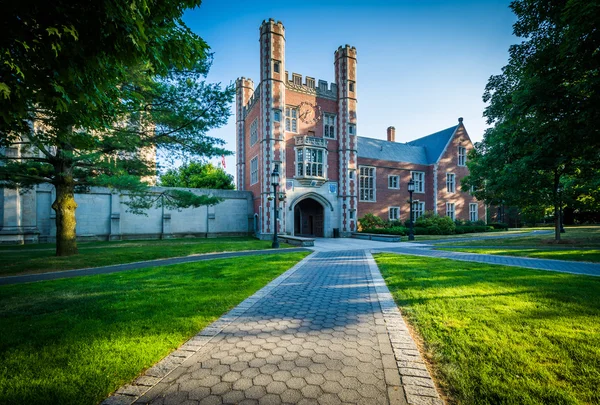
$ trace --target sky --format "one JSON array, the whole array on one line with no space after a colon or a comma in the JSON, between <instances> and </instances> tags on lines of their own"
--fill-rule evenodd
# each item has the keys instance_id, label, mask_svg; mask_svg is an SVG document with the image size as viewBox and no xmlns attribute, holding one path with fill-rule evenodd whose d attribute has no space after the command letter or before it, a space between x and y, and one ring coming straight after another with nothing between
<instances>
[{"instance_id":1,"label":"sky","mask_svg":"<svg viewBox=\"0 0 600 405\"><path fill-rule=\"evenodd\" d=\"M500 73L503 66L507 64L509 46L521 41L511 33L516 19L508 7L509 1L484 0L476 1L413 1L373 0L369 1L337 0L270 1L204 0L201 7L185 12L184 19L187 25L207 42L215 56L207 81L233 85L238 77L252 78L257 86L259 79L259 27L262 21L269 18L281 21L286 29L286 70L322 80L334 82L333 55L338 46L348 44L357 48L357 131L359 136L386 139L386 128L392 126L396 127L396 142L406 142L456 125L458 117L463 117L465 126L473 142L480 141L487 126L482 114L485 107L482 96L489 77ZM225 140L227 149L235 152L235 115L231 114L227 125L211 131L207 134ZM226 157L226 171L235 175L235 155Z\"/></svg>"}]
</instances>

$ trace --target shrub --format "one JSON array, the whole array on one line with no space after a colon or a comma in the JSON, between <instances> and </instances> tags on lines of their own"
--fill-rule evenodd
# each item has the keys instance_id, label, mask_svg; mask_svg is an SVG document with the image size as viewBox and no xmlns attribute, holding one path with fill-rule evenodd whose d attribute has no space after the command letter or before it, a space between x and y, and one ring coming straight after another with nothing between
<instances>
[{"instance_id":1,"label":"shrub","mask_svg":"<svg viewBox=\"0 0 600 405\"><path fill-rule=\"evenodd\" d=\"M493 227L493 229L507 230L508 228L508 224L504 223L490 223L489 226Z\"/></svg>"},{"instance_id":2,"label":"shrub","mask_svg":"<svg viewBox=\"0 0 600 405\"><path fill-rule=\"evenodd\" d=\"M396 227L382 228L363 228L361 232L364 233L382 234L397 235L404 236L408 234L408 232L407 228L400 226L394 226Z\"/></svg>"},{"instance_id":3,"label":"shrub","mask_svg":"<svg viewBox=\"0 0 600 405\"><path fill-rule=\"evenodd\" d=\"M359 219L360 228L362 229L362 232L365 232L365 229L382 228L385 226L385 223L380 217L370 213L366 213L363 217Z\"/></svg>"},{"instance_id":4,"label":"shrub","mask_svg":"<svg viewBox=\"0 0 600 405\"><path fill-rule=\"evenodd\" d=\"M464 225L462 226L457 226L455 230L456 234L475 233L482 232L486 232L494 230L494 228L490 226L482 225Z\"/></svg>"}]
</instances>

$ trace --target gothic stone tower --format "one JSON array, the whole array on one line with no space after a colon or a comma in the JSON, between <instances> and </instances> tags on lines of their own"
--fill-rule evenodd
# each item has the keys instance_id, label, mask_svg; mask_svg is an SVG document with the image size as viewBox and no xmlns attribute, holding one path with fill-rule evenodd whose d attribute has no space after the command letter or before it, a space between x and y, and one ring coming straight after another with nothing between
<instances>
[{"instance_id":1,"label":"gothic stone tower","mask_svg":"<svg viewBox=\"0 0 600 405\"><path fill-rule=\"evenodd\" d=\"M338 233L343 236L356 229L357 190L356 177L357 160L356 121L356 49L347 45L334 52L335 83L330 85L325 81L294 73L289 77L285 63L285 30L282 24L271 19L263 22L260 28L260 81L255 90L252 79L240 78L236 81L237 181L238 189L252 191L254 195L254 220L256 234L262 238L270 238L274 230L273 211L275 203L279 212L278 233L331 237ZM273 196L270 175L276 169L280 174L280 194Z\"/></svg>"}]
</instances>

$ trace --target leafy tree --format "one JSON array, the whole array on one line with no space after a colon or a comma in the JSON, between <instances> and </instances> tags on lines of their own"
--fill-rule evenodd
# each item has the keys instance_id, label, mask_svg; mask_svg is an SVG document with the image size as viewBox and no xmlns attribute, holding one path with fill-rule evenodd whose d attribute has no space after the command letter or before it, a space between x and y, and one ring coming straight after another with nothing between
<instances>
[{"instance_id":1,"label":"leafy tree","mask_svg":"<svg viewBox=\"0 0 600 405\"><path fill-rule=\"evenodd\" d=\"M492 204L503 204L520 207L554 207L556 220L555 239L560 239L558 212L564 198L567 177L575 175L581 166L596 166L600 161L600 135L597 123L600 119L600 39L600 2L596 0L516 0L509 5L519 19L514 25L514 34L524 39L521 43L510 47L508 65L502 69L502 74L490 77L482 99L489 104L483 114L493 127L487 130L481 143L477 144L468 163L470 174L463 182L463 191L473 187L475 196Z\"/></svg>"},{"instance_id":2,"label":"leafy tree","mask_svg":"<svg viewBox=\"0 0 600 405\"><path fill-rule=\"evenodd\" d=\"M202 188L213 189L228 189L233 190L235 187L233 183L233 176L225 172L224 169L216 167L212 163L189 162L176 169L170 169L165 173L160 176L160 185L166 187Z\"/></svg>"},{"instance_id":3,"label":"leafy tree","mask_svg":"<svg viewBox=\"0 0 600 405\"><path fill-rule=\"evenodd\" d=\"M155 202L147 196L149 179L156 175L155 153L170 156L212 156L230 153L221 148L223 141L207 136L206 131L226 123L233 94L231 86L225 89L203 81L209 68L211 57L207 44L186 26L180 18L186 9L200 5L200 0L137 0L132 2L104 0L81 2L77 0L59 0L51 2L8 2L0 15L3 31L0 48L0 148L0 181L3 187L27 189L43 182L55 185L56 199L51 207L56 211L57 239L57 256L77 254L74 193L95 186L111 187L117 190L129 190L131 208L138 212ZM171 206L194 206L217 203L217 199L174 190L157 199Z\"/></svg>"}]
</instances>

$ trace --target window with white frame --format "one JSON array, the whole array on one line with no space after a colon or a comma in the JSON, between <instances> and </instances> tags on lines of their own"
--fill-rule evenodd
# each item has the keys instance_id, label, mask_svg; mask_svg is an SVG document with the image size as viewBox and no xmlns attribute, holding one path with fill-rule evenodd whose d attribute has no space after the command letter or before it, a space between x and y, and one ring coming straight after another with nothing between
<instances>
[{"instance_id":1,"label":"window with white frame","mask_svg":"<svg viewBox=\"0 0 600 405\"><path fill-rule=\"evenodd\" d=\"M323 149L309 148L298 148L296 151L296 176L324 177L324 157L325 153Z\"/></svg>"},{"instance_id":2,"label":"window with white frame","mask_svg":"<svg viewBox=\"0 0 600 405\"><path fill-rule=\"evenodd\" d=\"M350 92L354 92L355 90L355 82L353 81L349 81L349 90Z\"/></svg>"},{"instance_id":3,"label":"window with white frame","mask_svg":"<svg viewBox=\"0 0 600 405\"><path fill-rule=\"evenodd\" d=\"M285 124L285 130L291 132L297 132L297 125L298 109L295 107L286 107L285 112L286 119Z\"/></svg>"},{"instance_id":4,"label":"window with white frame","mask_svg":"<svg viewBox=\"0 0 600 405\"><path fill-rule=\"evenodd\" d=\"M474 222L478 220L478 207L477 203L470 203L469 206L469 217L470 221Z\"/></svg>"},{"instance_id":5,"label":"window with white frame","mask_svg":"<svg viewBox=\"0 0 600 405\"><path fill-rule=\"evenodd\" d=\"M375 201L375 167L360 166L359 169L359 181L360 197L360 201Z\"/></svg>"},{"instance_id":6,"label":"window with white frame","mask_svg":"<svg viewBox=\"0 0 600 405\"><path fill-rule=\"evenodd\" d=\"M258 156L251 159L250 164L250 185L254 184L258 182Z\"/></svg>"},{"instance_id":7,"label":"window with white frame","mask_svg":"<svg viewBox=\"0 0 600 405\"><path fill-rule=\"evenodd\" d=\"M455 220L455 203L446 203L446 216L452 218L450 219Z\"/></svg>"},{"instance_id":8,"label":"window with white frame","mask_svg":"<svg viewBox=\"0 0 600 405\"><path fill-rule=\"evenodd\" d=\"M389 207L389 220L394 221L398 220L400 215L400 208L398 207Z\"/></svg>"},{"instance_id":9,"label":"window with white frame","mask_svg":"<svg viewBox=\"0 0 600 405\"><path fill-rule=\"evenodd\" d=\"M399 176L397 175L392 175L388 176L388 188L391 189L398 189L399 187Z\"/></svg>"},{"instance_id":10,"label":"window with white frame","mask_svg":"<svg viewBox=\"0 0 600 405\"><path fill-rule=\"evenodd\" d=\"M455 174L451 173L447 173L446 180L447 192L450 193L454 193L455 191Z\"/></svg>"},{"instance_id":11,"label":"window with white frame","mask_svg":"<svg viewBox=\"0 0 600 405\"><path fill-rule=\"evenodd\" d=\"M357 210L353 209L350 209L349 212L349 219L354 219L355 215L355 211Z\"/></svg>"},{"instance_id":12,"label":"window with white frame","mask_svg":"<svg viewBox=\"0 0 600 405\"><path fill-rule=\"evenodd\" d=\"M413 221L415 221L420 217L424 215L425 211L425 202L417 200L416 200L414 201L413 202Z\"/></svg>"},{"instance_id":13,"label":"window with white frame","mask_svg":"<svg viewBox=\"0 0 600 405\"><path fill-rule=\"evenodd\" d=\"M459 146L458 149L458 165L461 166L465 166L466 164L466 149L465 147Z\"/></svg>"},{"instance_id":14,"label":"window with white frame","mask_svg":"<svg viewBox=\"0 0 600 405\"><path fill-rule=\"evenodd\" d=\"M414 171L412 172L411 173L411 179L413 180L414 184L414 192L419 193L424 193L424 177L425 173L423 172Z\"/></svg>"},{"instance_id":15,"label":"window with white frame","mask_svg":"<svg viewBox=\"0 0 600 405\"><path fill-rule=\"evenodd\" d=\"M253 145L257 143L258 139L258 119L256 119L251 123L250 128L250 145Z\"/></svg>"},{"instance_id":16,"label":"window with white frame","mask_svg":"<svg viewBox=\"0 0 600 405\"><path fill-rule=\"evenodd\" d=\"M356 128L354 124L349 124L348 127L348 133L351 135L355 135L356 133Z\"/></svg>"},{"instance_id":17,"label":"window with white frame","mask_svg":"<svg viewBox=\"0 0 600 405\"><path fill-rule=\"evenodd\" d=\"M274 122L280 122L281 120L281 110L277 109L275 109L274 112Z\"/></svg>"},{"instance_id":18,"label":"window with white frame","mask_svg":"<svg viewBox=\"0 0 600 405\"><path fill-rule=\"evenodd\" d=\"M325 138L329 138L331 139L335 138L335 117L337 117L333 114L327 114L327 113L323 115L324 135Z\"/></svg>"},{"instance_id":19,"label":"window with white frame","mask_svg":"<svg viewBox=\"0 0 600 405\"><path fill-rule=\"evenodd\" d=\"M273 63L273 71L276 73L280 73L280 61L276 60L274 60Z\"/></svg>"}]
</instances>

